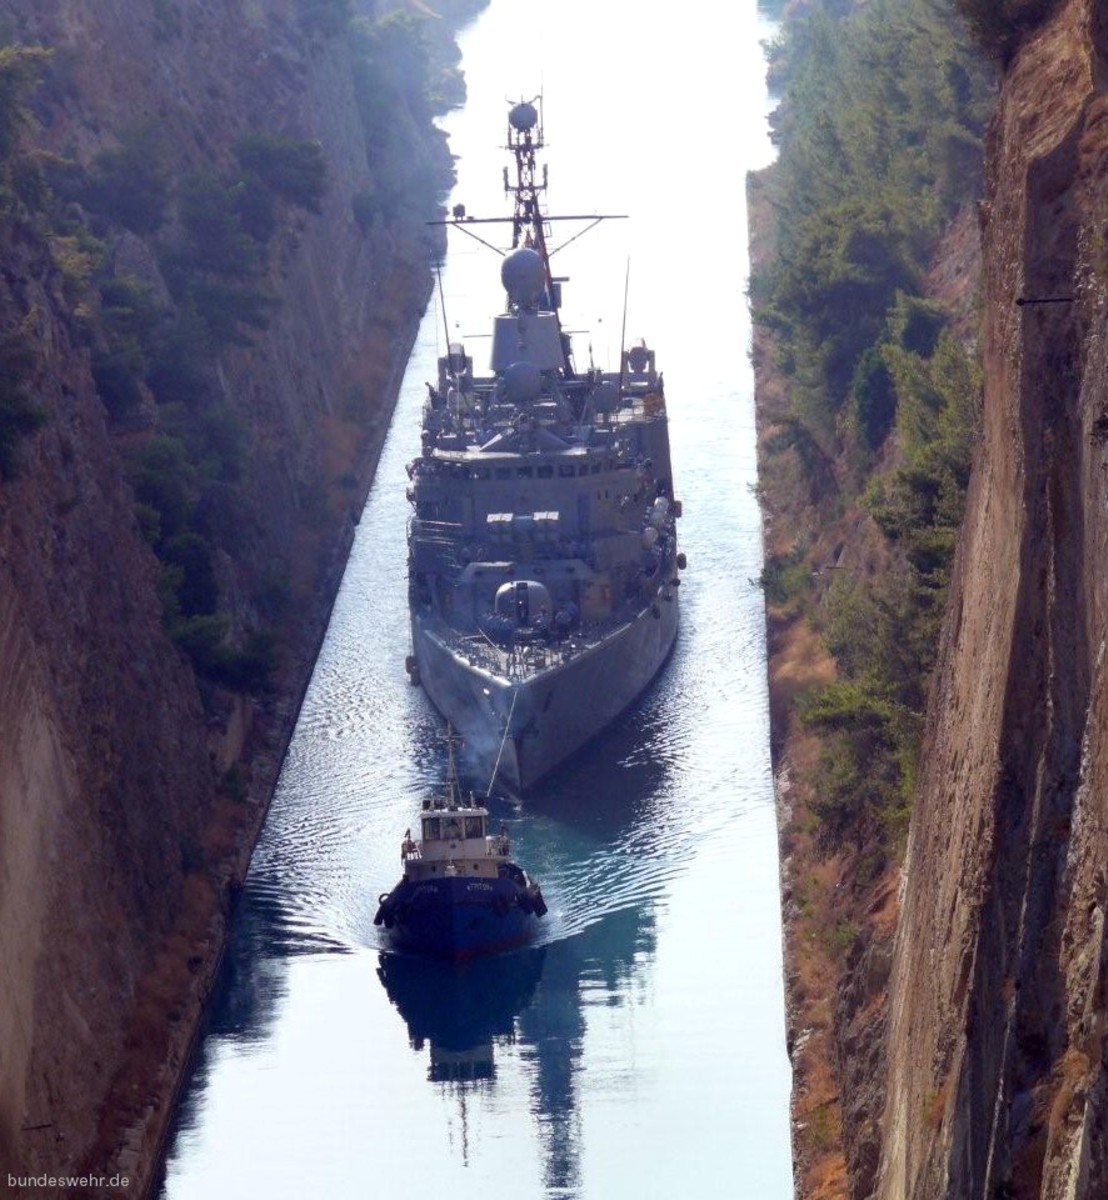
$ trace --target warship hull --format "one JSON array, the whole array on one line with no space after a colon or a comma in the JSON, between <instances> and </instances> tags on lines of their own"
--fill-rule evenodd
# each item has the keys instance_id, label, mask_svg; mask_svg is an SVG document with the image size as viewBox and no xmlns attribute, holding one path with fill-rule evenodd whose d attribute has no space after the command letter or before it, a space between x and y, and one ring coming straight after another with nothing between
<instances>
[{"instance_id":1,"label":"warship hull","mask_svg":"<svg viewBox=\"0 0 1108 1200\"><path fill-rule=\"evenodd\" d=\"M588 645L559 662L556 647L550 654L552 665L520 679L507 679L472 660L450 642L440 621L413 613L412 626L414 655L422 686L434 706L463 736L466 764L479 780L521 795L588 742L637 701L665 663L676 639L678 617L676 588L669 598L649 607L593 645Z\"/></svg>"}]
</instances>

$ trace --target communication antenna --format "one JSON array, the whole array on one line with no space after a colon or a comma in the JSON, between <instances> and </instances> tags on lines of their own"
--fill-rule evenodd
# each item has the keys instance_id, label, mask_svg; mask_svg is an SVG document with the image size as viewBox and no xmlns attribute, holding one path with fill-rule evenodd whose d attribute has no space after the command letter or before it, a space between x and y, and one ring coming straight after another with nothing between
<instances>
[{"instance_id":1,"label":"communication antenna","mask_svg":"<svg viewBox=\"0 0 1108 1200\"><path fill-rule=\"evenodd\" d=\"M445 345L445 351L448 361L450 354L450 334L444 296L441 272L441 265L436 262L436 273L440 303L446 340Z\"/></svg>"},{"instance_id":2,"label":"communication antenna","mask_svg":"<svg viewBox=\"0 0 1108 1200\"><path fill-rule=\"evenodd\" d=\"M629 280L629 273L630 261L628 255L625 274L625 285L620 350L620 364L619 395L622 399L625 378L625 346Z\"/></svg>"}]
</instances>

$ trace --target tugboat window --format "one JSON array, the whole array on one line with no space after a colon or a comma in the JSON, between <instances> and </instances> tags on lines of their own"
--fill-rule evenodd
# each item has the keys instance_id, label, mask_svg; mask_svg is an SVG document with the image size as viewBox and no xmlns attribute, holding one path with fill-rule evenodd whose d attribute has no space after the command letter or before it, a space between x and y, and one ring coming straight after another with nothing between
<instances>
[{"instance_id":1,"label":"tugboat window","mask_svg":"<svg viewBox=\"0 0 1108 1200\"><path fill-rule=\"evenodd\" d=\"M589 473L589 469L588 464L581 464L578 470L578 475L586 475Z\"/></svg>"},{"instance_id":2,"label":"tugboat window","mask_svg":"<svg viewBox=\"0 0 1108 1200\"><path fill-rule=\"evenodd\" d=\"M573 464L559 464L559 475L562 477L573 477L575 474L575 470Z\"/></svg>"},{"instance_id":3,"label":"tugboat window","mask_svg":"<svg viewBox=\"0 0 1108 1200\"><path fill-rule=\"evenodd\" d=\"M423 821L423 835L425 840L437 840L440 836L440 818L430 818Z\"/></svg>"},{"instance_id":4,"label":"tugboat window","mask_svg":"<svg viewBox=\"0 0 1108 1200\"><path fill-rule=\"evenodd\" d=\"M516 473L518 478L531 478L533 474L533 468L529 467L518 467Z\"/></svg>"},{"instance_id":5,"label":"tugboat window","mask_svg":"<svg viewBox=\"0 0 1108 1200\"><path fill-rule=\"evenodd\" d=\"M449 818L444 820L443 825L443 837L449 839L458 839L461 835L461 824L458 818Z\"/></svg>"},{"instance_id":6,"label":"tugboat window","mask_svg":"<svg viewBox=\"0 0 1108 1200\"><path fill-rule=\"evenodd\" d=\"M553 474L553 465L543 465L538 467L537 472L537 476L540 478L551 478Z\"/></svg>"},{"instance_id":7,"label":"tugboat window","mask_svg":"<svg viewBox=\"0 0 1108 1200\"><path fill-rule=\"evenodd\" d=\"M465 817L465 838L479 838L483 836L482 821L480 817Z\"/></svg>"},{"instance_id":8,"label":"tugboat window","mask_svg":"<svg viewBox=\"0 0 1108 1200\"><path fill-rule=\"evenodd\" d=\"M506 467L498 467L496 470L496 479L508 479L511 475L510 469Z\"/></svg>"}]
</instances>

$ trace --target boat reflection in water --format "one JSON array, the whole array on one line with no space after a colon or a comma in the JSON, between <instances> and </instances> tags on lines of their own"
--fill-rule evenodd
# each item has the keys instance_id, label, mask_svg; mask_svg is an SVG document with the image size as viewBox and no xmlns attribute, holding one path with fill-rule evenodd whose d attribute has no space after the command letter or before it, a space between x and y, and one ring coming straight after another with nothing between
<instances>
[{"instance_id":1,"label":"boat reflection in water","mask_svg":"<svg viewBox=\"0 0 1108 1200\"><path fill-rule=\"evenodd\" d=\"M543 970L545 950L540 948L516 954L495 956L458 967L445 962L385 954L380 955L377 973L390 999L406 1023L412 1050L421 1051L430 1043L429 1081L437 1082L495 1079L494 1045L497 1040L516 1041L516 1017L531 1004Z\"/></svg>"}]
</instances>

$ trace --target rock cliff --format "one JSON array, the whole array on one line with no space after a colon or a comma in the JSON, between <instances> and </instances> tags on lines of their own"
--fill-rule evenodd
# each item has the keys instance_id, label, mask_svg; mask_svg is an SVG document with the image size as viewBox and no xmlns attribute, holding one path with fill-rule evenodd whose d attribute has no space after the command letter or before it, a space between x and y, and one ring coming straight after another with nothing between
<instances>
[{"instance_id":1,"label":"rock cliff","mask_svg":"<svg viewBox=\"0 0 1108 1200\"><path fill-rule=\"evenodd\" d=\"M167 224L157 239L70 205L64 238L37 219L0 221L0 342L20 352L20 388L33 398L41 427L21 438L13 470L0 479L0 1169L13 1175L126 1172L134 1195L145 1188L220 946L225 913L267 805L431 281L424 219L433 214L450 176L450 158L427 110L395 94L376 120L359 94L367 68L352 49L348 20L359 13L371 25L396 5L315 0L189 1L0 0L0 40L49 47L54 55L21 143L84 170L138 128L153 129L166 156ZM231 645L259 629L274 652L269 684L233 686L202 671L167 633L167 562L135 502L135 455L181 416L140 381L123 420L105 400L103 335L76 247L94 246L100 279L134 281L172 308L170 265L186 179L227 170L243 138L260 134L319 148L327 181L316 204L278 204L257 286L265 292L267 320L228 340L201 365L208 412L231 415L238 451L230 484L202 461L188 478L203 502L224 501L213 521L212 583ZM435 32L432 68L449 68L450 34ZM456 17L479 3L438 5Z\"/></svg>"},{"instance_id":2,"label":"rock cliff","mask_svg":"<svg viewBox=\"0 0 1108 1200\"><path fill-rule=\"evenodd\" d=\"M783 883L798 1196L910 1200L1087 1200L1108 1195L1108 1116L1105 906L1108 902L1108 582L1108 269L1104 200L1108 176L1108 14L1099 0L990 4L968 0L958 7L1004 60L986 147L986 187L974 221L955 220L930 271L928 295L946 299L964 339L972 338L978 308L984 382L981 427L929 694L903 863L875 859L857 821L852 842L819 846L820 749L814 728L791 719L796 694L819 689L838 669L818 635L827 593L816 586L811 625L770 605L770 685L782 826ZM888 572L861 518L845 519L815 486L808 514L824 561L861 578ZM789 415L787 381L774 374L772 331L762 328L755 340L763 466L767 436ZM767 477L767 552L788 548L780 479Z\"/></svg>"},{"instance_id":3,"label":"rock cliff","mask_svg":"<svg viewBox=\"0 0 1108 1200\"><path fill-rule=\"evenodd\" d=\"M988 191L981 213L984 245L984 436L973 478L936 675L907 855L889 998L887 1089L877 1194L890 1200L931 1197L1093 1198L1108 1194L1104 920L1108 881L1108 662L1108 587L1104 569L1108 544L1108 283L1103 197L1108 174L1108 21L1096 0L1066 0L1025 39L1007 67L988 148Z\"/></svg>"}]
</instances>

